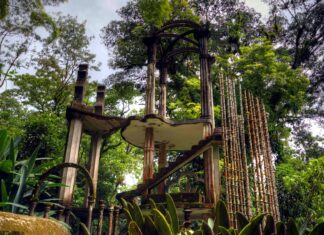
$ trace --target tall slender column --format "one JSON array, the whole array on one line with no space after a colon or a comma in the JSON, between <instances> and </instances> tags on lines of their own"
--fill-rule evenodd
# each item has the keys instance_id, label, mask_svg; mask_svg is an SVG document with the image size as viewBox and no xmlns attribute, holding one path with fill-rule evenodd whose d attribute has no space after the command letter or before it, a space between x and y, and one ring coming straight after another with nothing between
<instances>
[{"instance_id":1,"label":"tall slender column","mask_svg":"<svg viewBox=\"0 0 324 235\"><path fill-rule=\"evenodd\" d=\"M211 80L209 74L210 67L209 62L210 57L208 54L208 45L209 30L206 28L201 30L196 31L195 36L199 42L200 60L200 87L201 91L200 95L201 103L201 118L209 119L211 122L211 124L206 124L203 136L205 138L211 135L213 131L212 129L214 125L213 114L213 104L212 87ZM205 183L205 197L207 203L216 203L216 198L215 173L216 175L215 169L216 163L213 154L213 147L203 153L204 163L204 169L205 175L204 179Z\"/></svg>"},{"instance_id":2,"label":"tall slender column","mask_svg":"<svg viewBox=\"0 0 324 235\"><path fill-rule=\"evenodd\" d=\"M100 152L102 144L102 137L100 133L96 133L91 136L91 144L90 148L88 166L88 170L93 181L94 189L96 193L97 185L99 168ZM98 114L102 114L103 112L104 102L105 90L105 86L101 85L98 85L97 90L96 103L94 107L95 109L95 113ZM85 200L84 202L85 208L88 204L89 189L87 184L86 186L85 195Z\"/></svg>"},{"instance_id":3,"label":"tall slender column","mask_svg":"<svg viewBox=\"0 0 324 235\"><path fill-rule=\"evenodd\" d=\"M78 118L74 118L69 121L69 129L68 136L65 153L65 162L72 163L78 163L78 157L81 137L82 135L82 120ZM64 187L61 187L60 192L60 199L63 205L68 206L72 203L72 199L73 191L74 186L76 177L76 169L72 168L64 168L61 183L68 186ZM74 99L73 103L82 104L83 99L85 92L85 85L87 76L88 64L81 64L79 67L77 81L75 86L75 90Z\"/></svg>"},{"instance_id":4,"label":"tall slender column","mask_svg":"<svg viewBox=\"0 0 324 235\"><path fill-rule=\"evenodd\" d=\"M147 50L148 56L147 79L146 92L146 96L145 115L149 114L153 114L155 111L155 75L154 77L156 61L157 43L157 37L148 37L143 40L149 50ZM144 183L147 179L153 178L153 170L154 148L154 128L147 128L145 133L144 154L143 175L143 179Z\"/></svg>"},{"instance_id":5,"label":"tall slender column","mask_svg":"<svg viewBox=\"0 0 324 235\"><path fill-rule=\"evenodd\" d=\"M167 64L161 63L159 68L160 74L160 93L159 102L160 100L159 107L159 115L164 118L166 118L166 104L167 90L167 86L166 81L167 83ZM167 166L167 144L162 142L159 146L158 167L159 169ZM158 192L160 193L164 193L165 191L165 183L164 181L158 185Z\"/></svg>"}]
</instances>

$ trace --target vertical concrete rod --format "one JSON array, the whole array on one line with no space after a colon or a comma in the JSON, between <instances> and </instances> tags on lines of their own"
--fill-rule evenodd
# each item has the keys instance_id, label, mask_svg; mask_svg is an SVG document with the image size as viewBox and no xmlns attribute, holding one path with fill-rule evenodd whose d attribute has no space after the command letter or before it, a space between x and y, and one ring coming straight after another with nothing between
<instances>
[{"instance_id":1,"label":"vertical concrete rod","mask_svg":"<svg viewBox=\"0 0 324 235\"><path fill-rule=\"evenodd\" d=\"M102 144L102 136L99 134L91 136L91 143L89 155L88 164L88 170L91 177L93 181L93 185L96 193L98 179L99 165L100 156L100 152ZM84 186L86 187L85 196L86 194L84 205L86 208L88 204L88 200L89 190L88 185Z\"/></svg>"},{"instance_id":2,"label":"vertical concrete rod","mask_svg":"<svg viewBox=\"0 0 324 235\"><path fill-rule=\"evenodd\" d=\"M201 91L200 95L201 103L201 117L208 119L214 124L213 115L213 105L212 98L211 83L209 75L209 65L208 44L209 30L206 28L196 32L195 36L198 40L199 44L200 60L200 87ZM205 184L205 197L207 203L216 203L217 198L216 198L215 175L215 164L213 153L213 148L210 148L203 153L204 163L204 170L205 174L204 178ZM206 138L212 134L212 130L213 124L207 124L205 127L203 137Z\"/></svg>"},{"instance_id":3,"label":"vertical concrete rod","mask_svg":"<svg viewBox=\"0 0 324 235\"><path fill-rule=\"evenodd\" d=\"M82 121L79 119L72 119L69 123L69 128L65 154L65 162L72 163L77 163L82 132ZM59 197L62 202L63 206L69 206L72 202L73 189L74 187L76 176L76 169L72 168L65 168L63 171L62 179L61 183L69 187L61 187L60 191L60 195ZM77 81L75 86L74 103L82 104L85 91L85 87L87 75L88 65L86 64L81 64L79 67Z\"/></svg>"},{"instance_id":4,"label":"vertical concrete rod","mask_svg":"<svg viewBox=\"0 0 324 235\"><path fill-rule=\"evenodd\" d=\"M146 94L145 115L149 114L153 114L155 111L155 74L154 76L156 63L157 43L157 38L153 37L149 37L144 39L144 43L145 43L148 49L148 60L147 75ZM154 128L147 128L145 134L144 153L143 176L143 180L144 182L149 179L153 178L153 174L154 146Z\"/></svg>"},{"instance_id":5,"label":"vertical concrete rod","mask_svg":"<svg viewBox=\"0 0 324 235\"><path fill-rule=\"evenodd\" d=\"M160 72L160 91L159 104L159 108L158 113L161 117L166 118L166 106L167 100L166 102L167 92L167 64L161 63L159 70ZM158 167L159 169L167 166L167 144L162 142L159 146ZM157 188L159 193L164 193L165 191L165 181L163 181L163 182L159 184Z\"/></svg>"},{"instance_id":6,"label":"vertical concrete rod","mask_svg":"<svg viewBox=\"0 0 324 235\"><path fill-rule=\"evenodd\" d=\"M94 189L96 193L97 185L99 168L100 154L102 143L102 137L99 133L97 134L93 134L91 137L91 143L88 162L88 170L93 181ZM97 90L96 102L95 107L95 113L102 115L103 111L104 104L105 86L101 85L98 85ZM87 207L88 203L89 190L88 185L86 185L85 192L85 199L84 206Z\"/></svg>"}]
</instances>

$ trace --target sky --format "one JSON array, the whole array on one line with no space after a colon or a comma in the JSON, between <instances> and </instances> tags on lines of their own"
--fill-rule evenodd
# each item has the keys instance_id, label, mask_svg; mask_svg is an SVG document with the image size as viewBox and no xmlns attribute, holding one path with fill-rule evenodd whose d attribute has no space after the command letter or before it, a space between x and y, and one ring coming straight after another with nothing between
<instances>
[{"instance_id":1,"label":"sky","mask_svg":"<svg viewBox=\"0 0 324 235\"><path fill-rule=\"evenodd\" d=\"M114 72L111 68L108 67L108 62L109 58L107 49L102 43L100 37L100 32L103 27L107 25L110 21L119 19L118 15L116 12L118 9L125 5L128 0L68 0L68 2L63 4L57 7L52 7L47 9L48 13L60 11L64 14L69 14L73 16L77 16L80 22L86 21L86 32L88 36L94 36L94 38L91 42L89 48L91 52L96 55L96 60L102 64L99 71L90 71L89 73L92 79L93 80L101 82L110 74ZM246 4L250 7L254 8L264 16L266 16L268 12L268 8L266 4L260 0L245 0Z\"/></svg>"}]
</instances>

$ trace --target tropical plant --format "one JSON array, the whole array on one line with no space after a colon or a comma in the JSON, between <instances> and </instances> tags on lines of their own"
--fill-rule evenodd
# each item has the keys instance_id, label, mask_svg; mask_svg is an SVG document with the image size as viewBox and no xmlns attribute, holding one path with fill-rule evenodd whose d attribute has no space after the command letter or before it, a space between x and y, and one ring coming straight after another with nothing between
<instances>
[{"instance_id":1,"label":"tropical plant","mask_svg":"<svg viewBox=\"0 0 324 235\"><path fill-rule=\"evenodd\" d=\"M121 199L123 210L127 219L128 225L128 235L144 235L149 234L156 235L160 234L167 235L186 235L188 234L199 235L256 235L261 234L266 235L270 235L274 234L279 235L293 235L302 234L319 235L324 229L324 223L320 223L312 230L300 230L292 218L287 223L279 222L276 225L273 218L270 214L262 214L256 216L249 221L242 213L236 213L237 225L236 229L230 226L228 214L225 203L219 200L212 212L212 218L210 218L206 221L197 221L200 225L199 229L195 231L188 227L179 225L179 220L174 202L172 198L169 194L166 194L166 208L159 206L151 199L150 200L151 213L148 215L143 213L138 205L134 202L131 203Z\"/></svg>"},{"instance_id":2,"label":"tropical plant","mask_svg":"<svg viewBox=\"0 0 324 235\"><path fill-rule=\"evenodd\" d=\"M27 187L27 183L28 177L32 176L32 171L35 163L37 154L39 149L39 146L34 149L34 151L29 158L25 160L17 161L17 156L18 154L17 147L19 140L9 137L6 130L0 130L0 167L1 189L1 197L0 208L5 211L17 212L18 208L27 209L27 207L21 204L25 192Z\"/></svg>"}]
</instances>

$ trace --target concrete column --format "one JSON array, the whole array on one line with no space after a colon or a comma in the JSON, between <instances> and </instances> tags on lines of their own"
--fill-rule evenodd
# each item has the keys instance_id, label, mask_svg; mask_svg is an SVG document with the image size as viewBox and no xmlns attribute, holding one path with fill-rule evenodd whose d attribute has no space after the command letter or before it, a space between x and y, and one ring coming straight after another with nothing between
<instances>
[{"instance_id":1,"label":"concrete column","mask_svg":"<svg viewBox=\"0 0 324 235\"><path fill-rule=\"evenodd\" d=\"M160 74L160 86L159 107L159 115L164 118L166 118L166 113L167 93L167 64L161 62L159 70ZM167 166L167 144L163 143L162 142L159 146L158 167L159 169ZM157 188L159 193L165 193L165 181L164 181L159 184Z\"/></svg>"},{"instance_id":2,"label":"concrete column","mask_svg":"<svg viewBox=\"0 0 324 235\"><path fill-rule=\"evenodd\" d=\"M91 137L91 145L89 154L88 169L90 175L93 181L94 189L95 193L96 192L98 179L99 166L100 156L100 152L102 144L102 139L101 135L95 135ZM89 190L88 185L86 185L85 196L85 204L84 202L85 208L88 204L88 198Z\"/></svg>"},{"instance_id":3,"label":"concrete column","mask_svg":"<svg viewBox=\"0 0 324 235\"><path fill-rule=\"evenodd\" d=\"M153 173L154 175L153 169L154 151L154 129L152 128L146 128L145 138L144 153L143 175L143 179L144 183L147 179L149 179L153 178Z\"/></svg>"},{"instance_id":4,"label":"concrete column","mask_svg":"<svg viewBox=\"0 0 324 235\"><path fill-rule=\"evenodd\" d=\"M206 124L204 129L203 138L207 138L213 134L214 121L213 108L213 98L212 85L210 75L210 57L208 54L208 44L209 30L206 28L199 30L194 34L199 43L200 61L200 71L201 107L201 118L209 119L211 122L211 124ZM207 203L216 203L217 198L216 187L216 173L216 165L213 147L203 153L204 163L205 197Z\"/></svg>"},{"instance_id":5,"label":"concrete column","mask_svg":"<svg viewBox=\"0 0 324 235\"><path fill-rule=\"evenodd\" d=\"M76 163L78 162L78 158L80 143L82 132L82 121L79 119L74 119L70 121L68 138L65 155L65 162L72 163ZM68 206L72 203L72 199L73 191L74 186L76 177L76 169L72 168L65 168L63 171L62 179L61 183L67 185L67 187L61 187L60 191L60 195L59 197L62 202L63 205Z\"/></svg>"},{"instance_id":6,"label":"concrete column","mask_svg":"<svg viewBox=\"0 0 324 235\"><path fill-rule=\"evenodd\" d=\"M150 114L154 114L155 112L155 68L156 64L157 42L157 38L153 37L148 37L143 40L147 47L148 58L147 75L146 93L145 108L145 115ZM143 173L143 179L144 183L147 179L151 179L153 176L153 170L154 148L154 128L147 128L145 134L144 152Z\"/></svg>"}]
</instances>

